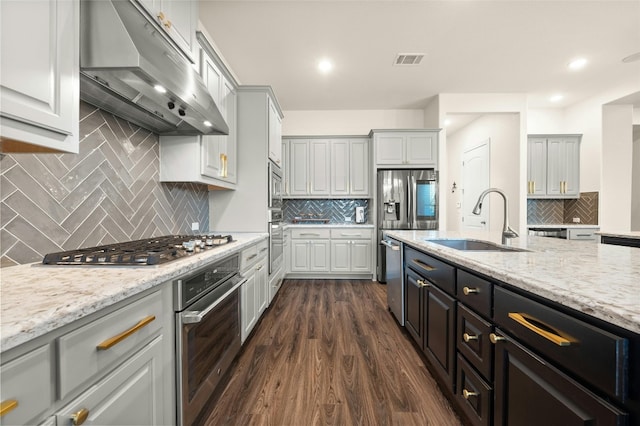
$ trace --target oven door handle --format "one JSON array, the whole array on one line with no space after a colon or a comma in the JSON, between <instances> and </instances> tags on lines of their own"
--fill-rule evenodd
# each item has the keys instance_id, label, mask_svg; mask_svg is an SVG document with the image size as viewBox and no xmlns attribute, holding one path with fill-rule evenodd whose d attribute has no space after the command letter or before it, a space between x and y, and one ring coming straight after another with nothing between
<instances>
[{"instance_id":1,"label":"oven door handle","mask_svg":"<svg viewBox=\"0 0 640 426\"><path fill-rule=\"evenodd\" d=\"M183 324L189 324L198 323L202 321L206 315L210 312L223 301L232 293L238 289L242 285L248 280L244 278L241 280L225 293L225 294L203 310L199 311L185 311L180 314L181 318Z\"/></svg>"}]
</instances>

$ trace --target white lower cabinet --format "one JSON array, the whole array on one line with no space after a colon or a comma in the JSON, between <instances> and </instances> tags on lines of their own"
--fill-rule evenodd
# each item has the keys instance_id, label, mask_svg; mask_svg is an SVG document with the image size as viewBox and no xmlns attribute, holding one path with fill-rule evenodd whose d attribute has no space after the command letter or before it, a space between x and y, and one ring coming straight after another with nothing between
<instances>
[{"instance_id":1,"label":"white lower cabinet","mask_svg":"<svg viewBox=\"0 0 640 426\"><path fill-rule=\"evenodd\" d=\"M162 408L165 403L162 398L162 374L162 346L163 336L158 336L114 371L99 382L89 388L85 393L58 412L56 416L58 425L75 424L81 424L80 419L86 418L86 424L105 425L129 424L134 425L153 425L160 424L165 421L162 412Z\"/></svg>"},{"instance_id":2,"label":"white lower cabinet","mask_svg":"<svg viewBox=\"0 0 640 426\"><path fill-rule=\"evenodd\" d=\"M172 303L173 288L167 283L158 289L98 312L26 344L27 348L17 347L2 354L2 360L10 359L0 367L1 425L59 425L82 424L106 425L127 424L144 425L171 424L175 422L175 394L173 388L175 381L174 315Z\"/></svg>"},{"instance_id":3,"label":"white lower cabinet","mask_svg":"<svg viewBox=\"0 0 640 426\"><path fill-rule=\"evenodd\" d=\"M343 275L366 274L372 274L373 228L330 227L329 225L325 228L297 228L291 229L290 251L290 268L287 272L292 276L303 276L327 277Z\"/></svg>"},{"instance_id":4,"label":"white lower cabinet","mask_svg":"<svg viewBox=\"0 0 640 426\"><path fill-rule=\"evenodd\" d=\"M244 250L241 255L241 266L240 264L241 275L247 279L241 288L241 340L243 344L251 332L268 306L269 302L269 289L268 268L267 263L268 241L266 240Z\"/></svg>"}]
</instances>

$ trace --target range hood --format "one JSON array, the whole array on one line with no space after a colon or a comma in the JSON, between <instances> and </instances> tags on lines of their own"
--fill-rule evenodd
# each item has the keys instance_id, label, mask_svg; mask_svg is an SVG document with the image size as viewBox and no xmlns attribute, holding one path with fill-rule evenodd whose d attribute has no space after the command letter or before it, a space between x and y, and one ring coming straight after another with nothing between
<instances>
[{"instance_id":1,"label":"range hood","mask_svg":"<svg viewBox=\"0 0 640 426\"><path fill-rule=\"evenodd\" d=\"M80 98L85 101L140 126L162 135L228 134L229 128L201 78L192 65L139 7L129 0L82 0L81 7Z\"/></svg>"}]
</instances>

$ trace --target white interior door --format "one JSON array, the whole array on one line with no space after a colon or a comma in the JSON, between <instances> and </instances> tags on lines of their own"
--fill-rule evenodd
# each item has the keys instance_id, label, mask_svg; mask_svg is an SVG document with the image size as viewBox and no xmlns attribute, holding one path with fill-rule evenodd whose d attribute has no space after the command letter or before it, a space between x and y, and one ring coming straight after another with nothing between
<instances>
[{"instance_id":1,"label":"white interior door","mask_svg":"<svg viewBox=\"0 0 640 426\"><path fill-rule=\"evenodd\" d=\"M463 180L462 215L462 230L489 230L489 197L485 198L480 216L473 214L472 211L476 203L481 192L490 187L489 162L489 150L490 140L488 139L474 147L464 151L463 156L462 176Z\"/></svg>"}]
</instances>

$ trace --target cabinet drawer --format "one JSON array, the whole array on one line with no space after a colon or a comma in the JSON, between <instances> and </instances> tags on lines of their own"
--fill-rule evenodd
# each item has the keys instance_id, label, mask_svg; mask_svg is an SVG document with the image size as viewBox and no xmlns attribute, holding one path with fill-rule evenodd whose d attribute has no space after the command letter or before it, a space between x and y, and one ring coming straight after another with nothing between
<instances>
[{"instance_id":1,"label":"cabinet drawer","mask_svg":"<svg viewBox=\"0 0 640 426\"><path fill-rule=\"evenodd\" d=\"M373 234L373 230L369 228L367 229L357 229L351 228L341 229L337 229L333 228L335 229L331 229L331 239L371 239Z\"/></svg>"},{"instance_id":2,"label":"cabinet drawer","mask_svg":"<svg viewBox=\"0 0 640 426\"><path fill-rule=\"evenodd\" d=\"M492 287L492 283L486 280L462 270L457 269L457 294L458 300L462 301L467 306L479 313L486 318L491 318Z\"/></svg>"},{"instance_id":3,"label":"cabinet drawer","mask_svg":"<svg viewBox=\"0 0 640 426\"><path fill-rule=\"evenodd\" d=\"M462 356L458 355L457 364L457 389L456 398L459 404L473 425L482 426L487 426L491 425L491 410L493 399L493 391L465 360Z\"/></svg>"},{"instance_id":4,"label":"cabinet drawer","mask_svg":"<svg viewBox=\"0 0 640 426\"><path fill-rule=\"evenodd\" d=\"M60 398L62 399L78 386L99 373L104 373L124 360L130 353L143 345L162 328L163 314L161 292L156 292L108 315L63 336L59 340L59 368ZM114 342L116 336L121 336L130 331L134 331L122 339Z\"/></svg>"},{"instance_id":5,"label":"cabinet drawer","mask_svg":"<svg viewBox=\"0 0 640 426\"><path fill-rule=\"evenodd\" d=\"M567 238L570 240L596 240L596 233L595 235L596 230L592 229L567 229Z\"/></svg>"},{"instance_id":6,"label":"cabinet drawer","mask_svg":"<svg viewBox=\"0 0 640 426\"><path fill-rule=\"evenodd\" d=\"M43 414L52 404L54 400L51 353L49 344L34 350L0 367L0 400L4 407L15 407L5 413L0 419L0 424L13 425L34 424L42 420Z\"/></svg>"},{"instance_id":7,"label":"cabinet drawer","mask_svg":"<svg viewBox=\"0 0 640 426\"><path fill-rule=\"evenodd\" d=\"M493 346L488 338L492 330L491 324L483 319L460 303L458 303L457 326L457 347L459 352L463 354L474 367L486 378L492 378L493 356Z\"/></svg>"},{"instance_id":8,"label":"cabinet drawer","mask_svg":"<svg viewBox=\"0 0 640 426\"><path fill-rule=\"evenodd\" d=\"M267 239L266 239L258 243L256 248L257 252L257 258L260 259L268 255L269 245L269 243Z\"/></svg>"},{"instance_id":9,"label":"cabinet drawer","mask_svg":"<svg viewBox=\"0 0 640 426\"><path fill-rule=\"evenodd\" d=\"M413 269L443 290L450 294L455 296L455 268L452 266L433 257L411 248L405 245L405 264Z\"/></svg>"},{"instance_id":10,"label":"cabinet drawer","mask_svg":"<svg viewBox=\"0 0 640 426\"><path fill-rule=\"evenodd\" d=\"M331 235L330 229L307 228L308 229L292 229L291 233L293 239L329 239Z\"/></svg>"},{"instance_id":11,"label":"cabinet drawer","mask_svg":"<svg viewBox=\"0 0 640 426\"><path fill-rule=\"evenodd\" d=\"M582 380L586 381L622 401L626 400L628 393L628 340L620 337L540 303L531 300L500 287L495 287L494 322L510 332L522 342L532 348L538 353L554 361L559 366L571 372Z\"/></svg>"},{"instance_id":12,"label":"cabinet drawer","mask_svg":"<svg viewBox=\"0 0 640 426\"><path fill-rule=\"evenodd\" d=\"M240 258L240 271L245 271L256 263L258 259L258 245L254 245L242 251Z\"/></svg>"}]
</instances>

